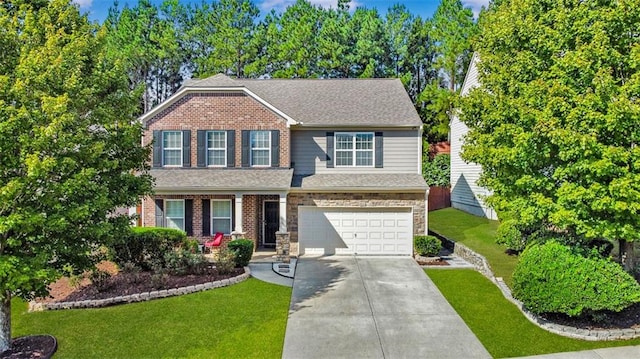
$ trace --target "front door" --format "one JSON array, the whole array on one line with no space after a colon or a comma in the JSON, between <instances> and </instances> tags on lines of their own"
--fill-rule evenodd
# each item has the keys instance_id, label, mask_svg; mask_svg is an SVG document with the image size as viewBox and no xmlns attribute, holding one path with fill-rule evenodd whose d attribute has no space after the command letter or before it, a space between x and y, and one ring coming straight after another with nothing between
<instances>
[{"instance_id":1,"label":"front door","mask_svg":"<svg viewBox=\"0 0 640 359\"><path fill-rule=\"evenodd\" d=\"M279 203L276 201L264 201L264 231L263 244L266 246L275 246L276 241L276 237L275 233L279 230Z\"/></svg>"}]
</instances>

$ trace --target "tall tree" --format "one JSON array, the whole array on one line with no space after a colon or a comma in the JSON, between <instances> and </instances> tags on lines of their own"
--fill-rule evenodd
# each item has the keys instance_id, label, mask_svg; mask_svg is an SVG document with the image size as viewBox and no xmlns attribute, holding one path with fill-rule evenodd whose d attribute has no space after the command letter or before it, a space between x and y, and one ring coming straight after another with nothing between
<instances>
[{"instance_id":1,"label":"tall tree","mask_svg":"<svg viewBox=\"0 0 640 359\"><path fill-rule=\"evenodd\" d=\"M256 58L258 47L254 41L256 28L255 21L259 15L259 8L249 0L222 0L213 4L210 14L206 14L207 5L203 4L203 10L195 10L207 15L195 18L207 22L203 24L194 23L195 26L207 27L207 24L212 24L216 27L210 32L200 32L207 34L207 44L210 49L199 60L199 65L195 72L201 77L217 73L221 73L242 78L246 76L246 66Z\"/></svg>"},{"instance_id":2,"label":"tall tree","mask_svg":"<svg viewBox=\"0 0 640 359\"><path fill-rule=\"evenodd\" d=\"M139 196L150 193L151 185L146 166L149 150L140 146L141 127L135 119L136 98L129 90L122 63L111 59L105 48L105 30L99 30L67 0L54 0L42 3L0 4L0 141L0 269L0 352L9 348L11 341L11 298L15 296L27 299L47 295L49 283L57 279L64 270L82 271L94 265L100 246L129 226L130 218L115 215L116 207L136 205Z\"/></svg>"},{"instance_id":3,"label":"tall tree","mask_svg":"<svg viewBox=\"0 0 640 359\"><path fill-rule=\"evenodd\" d=\"M471 57L471 39L477 28L473 18L473 14L470 8L464 8L460 0L442 0L435 13L432 20L433 31L432 33L435 40L438 51L440 55L437 60L438 64L446 75L446 79L449 89L453 92L461 86Z\"/></svg>"},{"instance_id":4,"label":"tall tree","mask_svg":"<svg viewBox=\"0 0 640 359\"><path fill-rule=\"evenodd\" d=\"M464 158L482 165L481 183L494 191L488 201L506 221L528 240L544 231L575 244L596 239L618 240L627 269L633 268L632 242L640 240L640 121L640 36L638 30L640 19L640 1L595 1L511 0L494 4L481 18L481 32L477 46L480 56L481 86L464 99L462 119L470 128L463 154Z\"/></svg>"},{"instance_id":5,"label":"tall tree","mask_svg":"<svg viewBox=\"0 0 640 359\"><path fill-rule=\"evenodd\" d=\"M350 30L355 36L355 42L351 54L348 58L352 66L352 71L349 77L360 77L364 78L383 77L385 73L383 60L387 39L384 29L384 23L376 9L357 8L352 17L350 24Z\"/></svg>"},{"instance_id":6,"label":"tall tree","mask_svg":"<svg viewBox=\"0 0 640 359\"><path fill-rule=\"evenodd\" d=\"M384 28L388 42L387 47L388 67L389 65L388 74L394 77L402 77L408 74L409 56L408 49L412 22L412 17L405 5L395 4L387 10Z\"/></svg>"}]
</instances>

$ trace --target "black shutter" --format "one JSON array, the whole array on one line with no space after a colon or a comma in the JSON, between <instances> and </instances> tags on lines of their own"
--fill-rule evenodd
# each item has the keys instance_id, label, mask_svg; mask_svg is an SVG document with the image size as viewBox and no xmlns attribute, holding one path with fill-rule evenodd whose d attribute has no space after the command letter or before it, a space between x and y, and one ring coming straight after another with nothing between
<instances>
[{"instance_id":1,"label":"black shutter","mask_svg":"<svg viewBox=\"0 0 640 359\"><path fill-rule=\"evenodd\" d=\"M162 131L157 130L153 130L153 167L161 167L162 165Z\"/></svg>"},{"instance_id":2,"label":"black shutter","mask_svg":"<svg viewBox=\"0 0 640 359\"><path fill-rule=\"evenodd\" d=\"M210 203L210 199L202 199L202 236L210 236L211 234L210 223L211 225L210 211L211 207Z\"/></svg>"},{"instance_id":3,"label":"black shutter","mask_svg":"<svg viewBox=\"0 0 640 359\"><path fill-rule=\"evenodd\" d=\"M190 163L191 155L191 132L190 130L182 131L183 135L183 167L191 167L191 161Z\"/></svg>"},{"instance_id":4,"label":"black shutter","mask_svg":"<svg viewBox=\"0 0 640 359\"><path fill-rule=\"evenodd\" d=\"M334 132L327 132L326 135L326 167L329 168L334 168Z\"/></svg>"},{"instance_id":5,"label":"black shutter","mask_svg":"<svg viewBox=\"0 0 640 359\"><path fill-rule=\"evenodd\" d=\"M207 141L206 130L197 130L197 167L206 167L207 165L206 155Z\"/></svg>"},{"instance_id":6,"label":"black shutter","mask_svg":"<svg viewBox=\"0 0 640 359\"><path fill-rule=\"evenodd\" d=\"M242 142L241 146L242 150L242 167L249 167L250 165L250 132L252 131L246 130L242 130Z\"/></svg>"},{"instance_id":7,"label":"black shutter","mask_svg":"<svg viewBox=\"0 0 640 359\"><path fill-rule=\"evenodd\" d=\"M280 155L280 131L278 130L272 130L271 133L271 166L274 167L279 167L280 165L279 159Z\"/></svg>"},{"instance_id":8,"label":"black shutter","mask_svg":"<svg viewBox=\"0 0 640 359\"><path fill-rule=\"evenodd\" d=\"M227 167L235 167L235 130L228 130L227 133Z\"/></svg>"},{"instance_id":9,"label":"black shutter","mask_svg":"<svg viewBox=\"0 0 640 359\"><path fill-rule=\"evenodd\" d=\"M162 199L156 199L155 202L155 226L158 227L164 227L164 200Z\"/></svg>"},{"instance_id":10,"label":"black shutter","mask_svg":"<svg viewBox=\"0 0 640 359\"><path fill-rule=\"evenodd\" d=\"M375 132L375 167L378 168L383 168L383 132Z\"/></svg>"},{"instance_id":11,"label":"black shutter","mask_svg":"<svg viewBox=\"0 0 640 359\"><path fill-rule=\"evenodd\" d=\"M184 200L185 208L185 219L184 228L187 235L188 236L193 236L193 199L186 199Z\"/></svg>"}]
</instances>

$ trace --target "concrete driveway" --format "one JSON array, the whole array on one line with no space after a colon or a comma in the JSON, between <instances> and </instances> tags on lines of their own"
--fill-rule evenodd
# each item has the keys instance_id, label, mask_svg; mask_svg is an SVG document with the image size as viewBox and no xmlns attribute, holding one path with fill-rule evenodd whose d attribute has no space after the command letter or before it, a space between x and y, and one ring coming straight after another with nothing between
<instances>
[{"instance_id":1,"label":"concrete driveway","mask_svg":"<svg viewBox=\"0 0 640 359\"><path fill-rule=\"evenodd\" d=\"M340 256L313 258L300 258L297 265L282 358L491 358L489 354L417 264L410 258L384 258Z\"/></svg>"}]
</instances>

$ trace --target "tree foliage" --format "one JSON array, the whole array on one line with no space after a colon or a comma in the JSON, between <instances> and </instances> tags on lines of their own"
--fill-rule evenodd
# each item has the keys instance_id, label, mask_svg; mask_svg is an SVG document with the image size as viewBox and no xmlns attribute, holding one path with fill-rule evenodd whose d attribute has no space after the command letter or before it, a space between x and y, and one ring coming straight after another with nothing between
<instances>
[{"instance_id":1,"label":"tree foliage","mask_svg":"<svg viewBox=\"0 0 640 359\"><path fill-rule=\"evenodd\" d=\"M480 182L495 193L487 200L500 214L501 218L515 221L521 228L545 228L570 237L578 242L593 239L622 240L622 244L640 239L640 149L637 144L640 139L640 72L640 34L637 27L640 22L640 1L591 1L514 0L495 3L481 18L479 40L476 47L480 55L480 76L481 86L464 99L462 119L470 129L463 155L465 159L482 165L483 173Z\"/></svg>"},{"instance_id":2,"label":"tree foliage","mask_svg":"<svg viewBox=\"0 0 640 359\"><path fill-rule=\"evenodd\" d=\"M10 303L12 296L30 299L48 294L48 285L63 273L78 272L88 268L96 261L100 246L129 226L129 217L115 215L115 208L136 205L139 196L150 192L150 179L145 173L148 150L140 145L141 129L134 116L136 109L136 94L129 91L122 63L112 59L106 48L106 33L88 22L86 16L80 16L77 6L63 0L40 3L23 2L19 5L3 3L0 7L0 140L0 271L0 351L7 349L10 341Z\"/></svg>"}]
</instances>

